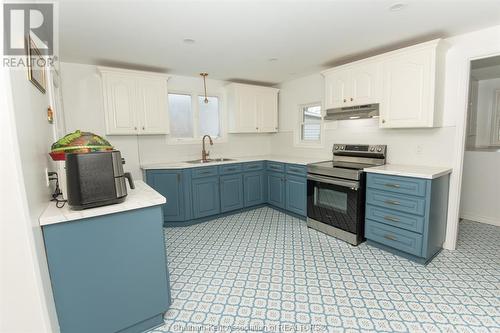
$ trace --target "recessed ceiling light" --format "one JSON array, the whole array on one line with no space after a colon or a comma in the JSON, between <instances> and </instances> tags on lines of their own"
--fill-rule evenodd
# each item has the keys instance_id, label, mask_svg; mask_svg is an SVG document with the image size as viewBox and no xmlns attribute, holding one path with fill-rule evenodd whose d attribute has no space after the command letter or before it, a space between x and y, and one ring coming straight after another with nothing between
<instances>
[{"instance_id":1,"label":"recessed ceiling light","mask_svg":"<svg viewBox=\"0 0 500 333\"><path fill-rule=\"evenodd\" d=\"M397 2L397 3L392 4L389 8L390 11L398 11L403 9L408 6L407 5L406 3Z\"/></svg>"},{"instance_id":2,"label":"recessed ceiling light","mask_svg":"<svg viewBox=\"0 0 500 333\"><path fill-rule=\"evenodd\" d=\"M276 58L272 57L274 58L269 58L268 61L273 62L278 60L278 58Z\"/></svg>"},{"instance_id":3,"label":"recessed ceiling light","mask_svg":"<svg viewBox=\"0 0 500 333\"><path fill-rule=\"evenodd\" d=\"M187 44L194 44L195 42L195 40L190 38L187 38L183 39L183 42Z\"/></svg>"}]
</instances>

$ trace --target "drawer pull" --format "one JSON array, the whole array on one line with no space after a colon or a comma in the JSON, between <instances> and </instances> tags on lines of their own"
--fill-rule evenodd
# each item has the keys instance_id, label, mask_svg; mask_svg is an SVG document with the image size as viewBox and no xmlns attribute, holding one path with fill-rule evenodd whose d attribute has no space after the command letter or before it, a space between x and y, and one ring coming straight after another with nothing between
<instances>
[{"instance_id":1,"label":"drawer pull","mask_svg":"<svg viewBox=\"0 0 500 333\"><path fill-rule=\"evenodd\" d=\"M238 169L235 168L227 168L226 171L234 171Z\"/></svg>"},{"instance_id":2,"label":"drawer pull","mask_svg":"<svg viewBox=\"0 0 500 333\"><path fill-rule=\"evenodd\" d=\"M400 202L395 200L386 200L385 202L386 204L395 205L400 205Z\"/></svg>"},{"instance_id":3,"label":"drawer pull","mask_svg":"<svg viewBox=\"0 0 500 333\"><path fill-rule=\"evenodd\" d=\"M388 216L384 216L384 219L388 221L396 222L400 222L400 219L396 218L397 217Z\"/></svg>"},{"instance_id":4,"label":"drawer pull","mask_svg":"<svg viewBox=\"0 0 500 333\"><path fill-rule=\"evenodd\" d=\"M213 172L209 171L204 171L206 172L201 172L198 174L203 175L210 174Z\"/></svg>"},{"instance_id":5,"label":"drawer pull","mask_svg":"<svg viewBox=\"0 0 500 333\"><path fill-rule=\"evenodd\" d=\"M396 188L400 188L400 184L396 184L386 183L385 186L387 187Z\"/></svg>"},{"instance_id":6,"label":"drawer pull","mask_svg":"<svg viewBox=\"0 0 500 333\"><path fill-rule=\"evenodd\" d=\"M385 238L389 240L394 241L398 239L394 236L389 234L385 234L384 237Z\"/></svg>"}]
</instances>

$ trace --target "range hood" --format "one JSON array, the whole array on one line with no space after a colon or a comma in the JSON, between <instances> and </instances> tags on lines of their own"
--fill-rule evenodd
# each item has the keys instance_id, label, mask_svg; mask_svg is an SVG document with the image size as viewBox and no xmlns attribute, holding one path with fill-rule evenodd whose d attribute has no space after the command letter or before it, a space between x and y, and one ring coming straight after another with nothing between
<instances>
[{"instance_id":1,"label":"range hood","mask_svg":"<svg viewBox=\"0 0 500 333\"><path fill-rule=\"evenodd\" d=\"M344 120L363 119L377 117L379 116L379 104L378 103L374 104L370 104L355 106L338 108L326 109L326 115L323 120Z\"/></svg>"}]
</instances>

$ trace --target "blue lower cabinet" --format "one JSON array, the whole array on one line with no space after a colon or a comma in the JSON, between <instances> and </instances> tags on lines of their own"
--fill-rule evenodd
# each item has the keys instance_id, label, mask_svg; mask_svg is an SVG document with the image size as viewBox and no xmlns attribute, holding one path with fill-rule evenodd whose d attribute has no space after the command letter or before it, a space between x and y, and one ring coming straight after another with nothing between
<instances>
[{"instance_id":1,"label":"blue lower cabinet","mask_svg":"<svg viewBox=\"0 0 500 333\"><path fill-rule=\"evenodd\" d=\"M268 180L268 203L272 205L280 208L285 209L285 195L284 174L282 173L269 172L267 176Z\"/></svg>"},{"instance_id":2,"label":"blue lower cabinet","mask_svg":"<svg viewBox=\"0 0 500 333\"><path fill-rule=\"evenodd\" d=\"M164 236L162 212L160 206L146 208L45 226L42 228L51 282L61 333L116 332L142 332L163 323L163 314L171 304Z\"/></svg>"},{"instance_id":3,"label":"blue lower cabinet","mask_svg":"<svg viewBox=\"0 0 500 333\"><path fill-rule=\"evenodd\" d=\"M162 208L164 221L169 222L185 221L185 220L190 218L190 210L185 207L190 205L186 201L190 199L187 195L189 191L186 191L186 187L190 181L190 176L187 171L181 170L157 170L149 171L146 172L146 183L168 199Z\"/></svg>"},{"instance_id":4,"label":"blue lower cabinet","mask_svg":"<svg viewBox=\"0 0 500 333\"><path fill-rule=\"evenodd\" d=\"M212 215L220 214L219 177L217 176L214 177L209 177L192 179L192 198L193 216L195 219L205 217Z\"/></svg>"},{"instance_id":5,"label":"blue lower cabinet","mask_svg":"<svg viewBox=\"0 0 500 333\"><path fill-rule=\"evenodd\" d=\"M286 188L286 202L285 209L299 215L306 216L307 214L306 210L307 194L307 181L306 177L295 176L291 175L287 175L285 180Z\"/></svg>"},{"instance_id":6,"label":"blue lower cabinet","mask_svg":"<svg viewBox=\"0 0 500 333\"><path fill-rule=\"evenodd\" d=\"M235 210L243 208L244 204L243 185L243 178L242 174L236 174L232 175L226 175L220 177L220 208L221 212L226 212Z\"/></svg>"},{"instance_id":7,"label":"blue lower cabinet","mask_svg":"<svg viewBox=\"0 0 500 333\"><path fill-rule=\"evenodd\" d=\"M428 263L441 250L445 237L447 218L449 175L445 175L434 179L428 179L368 173L367 179L365 227L365 237L371 244L421 263Z\"/></svg>"},{"instance_id":8,"label":"blue lower cabinet","mask_svg":"<svg viewBox=\"0 0 500 333\"><path fill-rule=\"evenodd\" d=\"M253 172L251 173L245 173L243 177L244 179L244 206L249 207L258 205L262 204L266 202L266 194L265 192L267 189L265 185L265 174L262 172Z\"/></svg>"},{"instance_id":9,"label":"blue lower cabinet","mask_svg":"<svg viewBox=\"0 0 500 333\"><path fill-rule=\"evenodd\" d=\"M244 208L267 204L290 212L303 217L306 217L307 185L306 177L307 171L306 166L276 162L257 161L252 162L204 166L194 168L163 170L146 170L146 182L157 191L167 198L167 203L162 207L164 220L167 226L187 225L204 221L209 217L222 213L236 211Z\"/></svg>"}]
</instances>

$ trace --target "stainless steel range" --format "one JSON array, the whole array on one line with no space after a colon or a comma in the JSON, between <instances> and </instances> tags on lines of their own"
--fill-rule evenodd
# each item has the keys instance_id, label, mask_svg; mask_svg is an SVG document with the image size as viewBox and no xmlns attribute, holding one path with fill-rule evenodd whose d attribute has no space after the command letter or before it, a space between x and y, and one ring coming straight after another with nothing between
<instances>
[{"instance_id":1,"label":"stainless steel range","mask_svg":"<svg viewBox=\"0 0 500 333\"><path fill-rule=\"evenodd\" d=\"M307 187L307 226L343 240L356 246L364 240L365 183L365 177L364 168L385 164L387 149L386 145L375 145L333 144L333 160L324 162L308 164Z\"/></svg>"}]
</instances>

